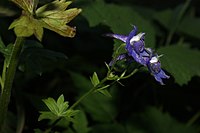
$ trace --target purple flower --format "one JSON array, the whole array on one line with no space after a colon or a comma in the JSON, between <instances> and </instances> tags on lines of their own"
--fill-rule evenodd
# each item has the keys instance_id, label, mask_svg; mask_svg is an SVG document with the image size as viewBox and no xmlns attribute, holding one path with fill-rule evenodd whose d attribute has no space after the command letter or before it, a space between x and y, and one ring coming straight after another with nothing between
<instances>
[{"instance_id":1,"label":"purple flower","mask_svg":"<svg viewBox=\"0 0 200 133\"><path fill-rule=\"evenodd\" d=\"M128 36L117 34L106 34L106 36L112 37L120 40L126 43L125 50L126 48L127 53L119 55L114 61L112 60L109 64L109 65L113 65L115 61L121 60L123 59L127 59L131 57L137 62L144 66L148 67L148 68L150 72L158 82L162 85L164 85L162 79L168 79L169 77L169 76L165 74L165 73L161 68L161 64L156 53L155 55L153 51L151 48L145 48L145 40L144 42L145 37L145 33L141 33L137 34L137 28L138 27L134 26L132 31L130 32Z\"/></svg>"},{"instance_id":2,"label":"purple flower","mask_svg":"<svg viewBox=\"0 0 200 133\"><path fill-rule=\"evenodd\" d=\"M152 56L147 64L147 66L149 70L156 80L157 81L162 85L164 85L163 81L161 80L163 79L167 79L171 77L165 74L165 73L161 68L161 64L159 60L157 59L160 58L156 55L154 56Z\"/></svg>"},{"instance_id":3,"label":"purple flower","mask_svg":"<svg viewBox=\"0 0 200 133\"><path fill-rule=\"evenodd\" d=\"M106 34L106 36L112 37L120 40L126 43L126 46L125 47L128 53L128 55L133 57L135 61L143 65L145 65L144 61L140 54L144 51L145 47L144 37L145 33L140 33L136 35L137 31L137 27L135 26L134 26L132 31L130 32L128 36L117 34Z\"/></svg>"}]
</instances>

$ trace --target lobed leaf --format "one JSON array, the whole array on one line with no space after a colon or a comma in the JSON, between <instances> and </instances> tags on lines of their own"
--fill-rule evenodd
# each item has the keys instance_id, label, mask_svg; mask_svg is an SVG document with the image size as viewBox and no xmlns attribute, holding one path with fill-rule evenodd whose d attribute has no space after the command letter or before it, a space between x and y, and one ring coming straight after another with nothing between
<instances>
[{"instance_id":1,"label":"lobed leaf","mask_svg":"<svg viewBox=\"0 0 200 133\"><path fill-rule=\"evenodd\" d=\"M46 105L50 111L56 115L60 114L59 113L59 109L56 102L53 98L47 98L49 99L44 99L43 101Z\"/></svg>"},{"instance_id":2,"label":"lobed leaf","mask_svg":"<svg viewBox=\"0 0 200 133\"><path fill-rule=\"evenodd\" d=\"M164 47L159 49L158 52L165 55L165 56L160 58L162 62L163 67L175 78L175 82L181 85L186 84L188 83L193 76L200 76L200 61L199 59L200 55L200 51L193 49L189 48L188 46L184 44L179 44L181 45L175 45Z\"/></svg>"},{"instance_id":3,"label":"lobed leaf","mask_svg":"<svg viewBox=\"0 0 200 133\"><path fill-rule=\"evenodd\" d=\"M130 25L135 25L137 26L139 31L145 32L147 33L146 40L146 45L151 46L151 47L155 46L155 31L149 21L141 17L136 11L131 8L127 6L111 4L104 3L104 1L102 0L97 0L93 1L83 7L83 11L85 11L81 14L88 20L90 26L93 27L98 25L99 24L104 24L110 27L113 32L119 34L125 34L123 35L129 34L133 27Z\"/></svg>"}]
</instances>

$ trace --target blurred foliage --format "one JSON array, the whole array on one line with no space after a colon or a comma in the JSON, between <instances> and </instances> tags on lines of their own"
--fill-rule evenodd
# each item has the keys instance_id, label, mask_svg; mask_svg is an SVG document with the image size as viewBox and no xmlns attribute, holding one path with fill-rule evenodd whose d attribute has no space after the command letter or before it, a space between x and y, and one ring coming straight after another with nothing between
<instances>
[{"instance_id":1,"label":"blurred foliage","mask_svg":"<svg viewBox=\"0 0 200 133\"><path fill-rule=\"evenodd\" d=\"M66 100L71 104L91 88L97 81L97 77L92 76L93 84L90 81L90 77L95 71L100 81L105 75L107 70L103 62L110 62L112 55L112 51L116 49L122 42L103 37L103 34L108 33L128 34L132 29L132 25L138 26L138 32L146 32L146 46L154 48L160 54L165 54L160 59L163 67L171 77L169 80L165 80L165 86L160 86L149 74L142 70L129 79L121 81L124 86L117 84L107 90L113 97L106 97L101 94L95 94L91 95L82 102L78 108L80 111L74 118L76 122L71 124L61 121L51 130L66 133L134 133L195 133L200 132L200 119L197 115L200 109L199 99L200 65L200 44L200 20L199 1L160 1L156 0L150 1L140 0L142 1L130 0L121 1L119 0L79 0L74 2L69 6L82 8L82 14L68 24L76 26L77 33L74 39L65 38L58 35L49 30L46 30L41 43L34 41L36 38L32 35L24 46L19 66L19 70L15 78L10 106L10 112L7 121L8 125L5 130L8 132L15 131L17 125L22 125L24 132L33 132L34 128L37 133L42 132L52 124L47 121L37 122L39 115L38 111L47 109L41 100L49 97L56 98L63 94ZM20 10L6 0L0 1L0 50L4 55L1 55L0 60L2 65L5 57L5 49L14 41L15 36L12 30L8 30L9 25L20 15ZM16 109L18 105L15 101L20 101L25 110L25 124L18 122L17 118L20 111ZM50 1L41 0L39 6L45 4Z\"/></svg>"}]
</instances>

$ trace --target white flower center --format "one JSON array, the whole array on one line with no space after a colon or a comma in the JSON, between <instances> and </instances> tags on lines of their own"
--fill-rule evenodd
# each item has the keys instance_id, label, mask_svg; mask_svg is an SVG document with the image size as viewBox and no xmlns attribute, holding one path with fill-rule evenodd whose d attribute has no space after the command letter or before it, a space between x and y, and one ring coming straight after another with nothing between
<instances>
[{"instance_id":1,"label":"white flower center","mask_svg":"<svg viewBox=\"0 0 200 133\"><path fill-rule=\"evenodd\" d=\"M141 38L145 33L140 33L137 35L132 37L130 41L130 44L133 45L135 41L136 42L139 41Z\"/></svg>"},{"instance_id":2,"label":"white flower center","mask_svg":"<svg viewBox=\"0 0 200 133\"><path fill-rule=\"evenodd\" d=\"M150 61L150 63L157 63L158 62L158 58L156 57L152 57Z\"/></svg>"}]
</instances>

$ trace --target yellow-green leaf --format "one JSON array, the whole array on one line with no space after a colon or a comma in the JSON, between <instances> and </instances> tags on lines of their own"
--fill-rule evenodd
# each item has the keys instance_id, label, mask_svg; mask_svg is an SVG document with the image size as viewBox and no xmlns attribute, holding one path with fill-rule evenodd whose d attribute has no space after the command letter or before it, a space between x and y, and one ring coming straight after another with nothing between
<instances>
[{"instance_id":1,"label":"yellow-green leaf","mask_svg":"<svg viewBox=\"0 0 200 133\"><path fill-rule=\"evenodd\" d=\"M38 1L39 0L12 0L12 2L13 2L18 5L18 6L24 10L29 12L29 13L33 14L35 8L36 8Z\"/></svg>"},{"instance_id":2,"label":"yellow-green leaf","mask_svg":"<svg viewBox=\"0 0 200 133\"><path fill-rule=\"evenodd\" d=\"M49 11L47 16L47 13L45 17L44 15L45 18L54 19L57 21L60 21L66 24L67 23L69 22L77 16L81 11L81 9L74 8L64 11L56 11L58 12L52 11L51 12Z\"/></svg>"},{"instance_id":3,"label":"yellow-green leaf","mask_svg":"<svg viewBox=\"0 0 200 133\"><path fill-rule=\"evenodd\" d=\"M59 11L63 11L73 2L71 1L67 1L66 3L66 0L56 0L52 2L44 5L37 9L36 12L37 16L41 16L40 17L48 15L52 13L53 12Z\"/></svg>"},{"instance_id":4,"label":"yellow-green leaf","mask_svg":"<svg viewBox=\"0 0 200 133\"><path fill-rule=\"evenodd\" d=\"M25 14L20 17L20 18L16 20L10 25L9 29L15 28L14 29L16 36L23 37L28 37L34 34L35 35L37 39L41 41L42 40L43 32L43 28L41 24L38 20L31 17L32 16L28 16Z\"/></svg>"},{"instance_id":5,"label":"yellow-green leaf","mask_svg":"<svg viewBox=\"0 0 200 133\"><path fill-rule=\"evenodd\" d=\"M33 35L33 29L32 28L28 28L27 26L20 25L14 28L14 30L15 34L19 37L28 37L32 35Z\"/></svg>"},{"instance_id":6,"label":"yellow-green leaf","mask_svg":"<svg viewBox=\"0 0 200 133\"><path fill-rule=\"evenodd\" d=\"M49 19L45 18L47 19L42 19L41 23L42 21L43 23L43 27L44 27L57 33L63 36L68 37L74 37L76 32L76 28L73 28L67 25L63 24L58 21L55 20L57 19Z\"/></svg>"}]
</instances>

